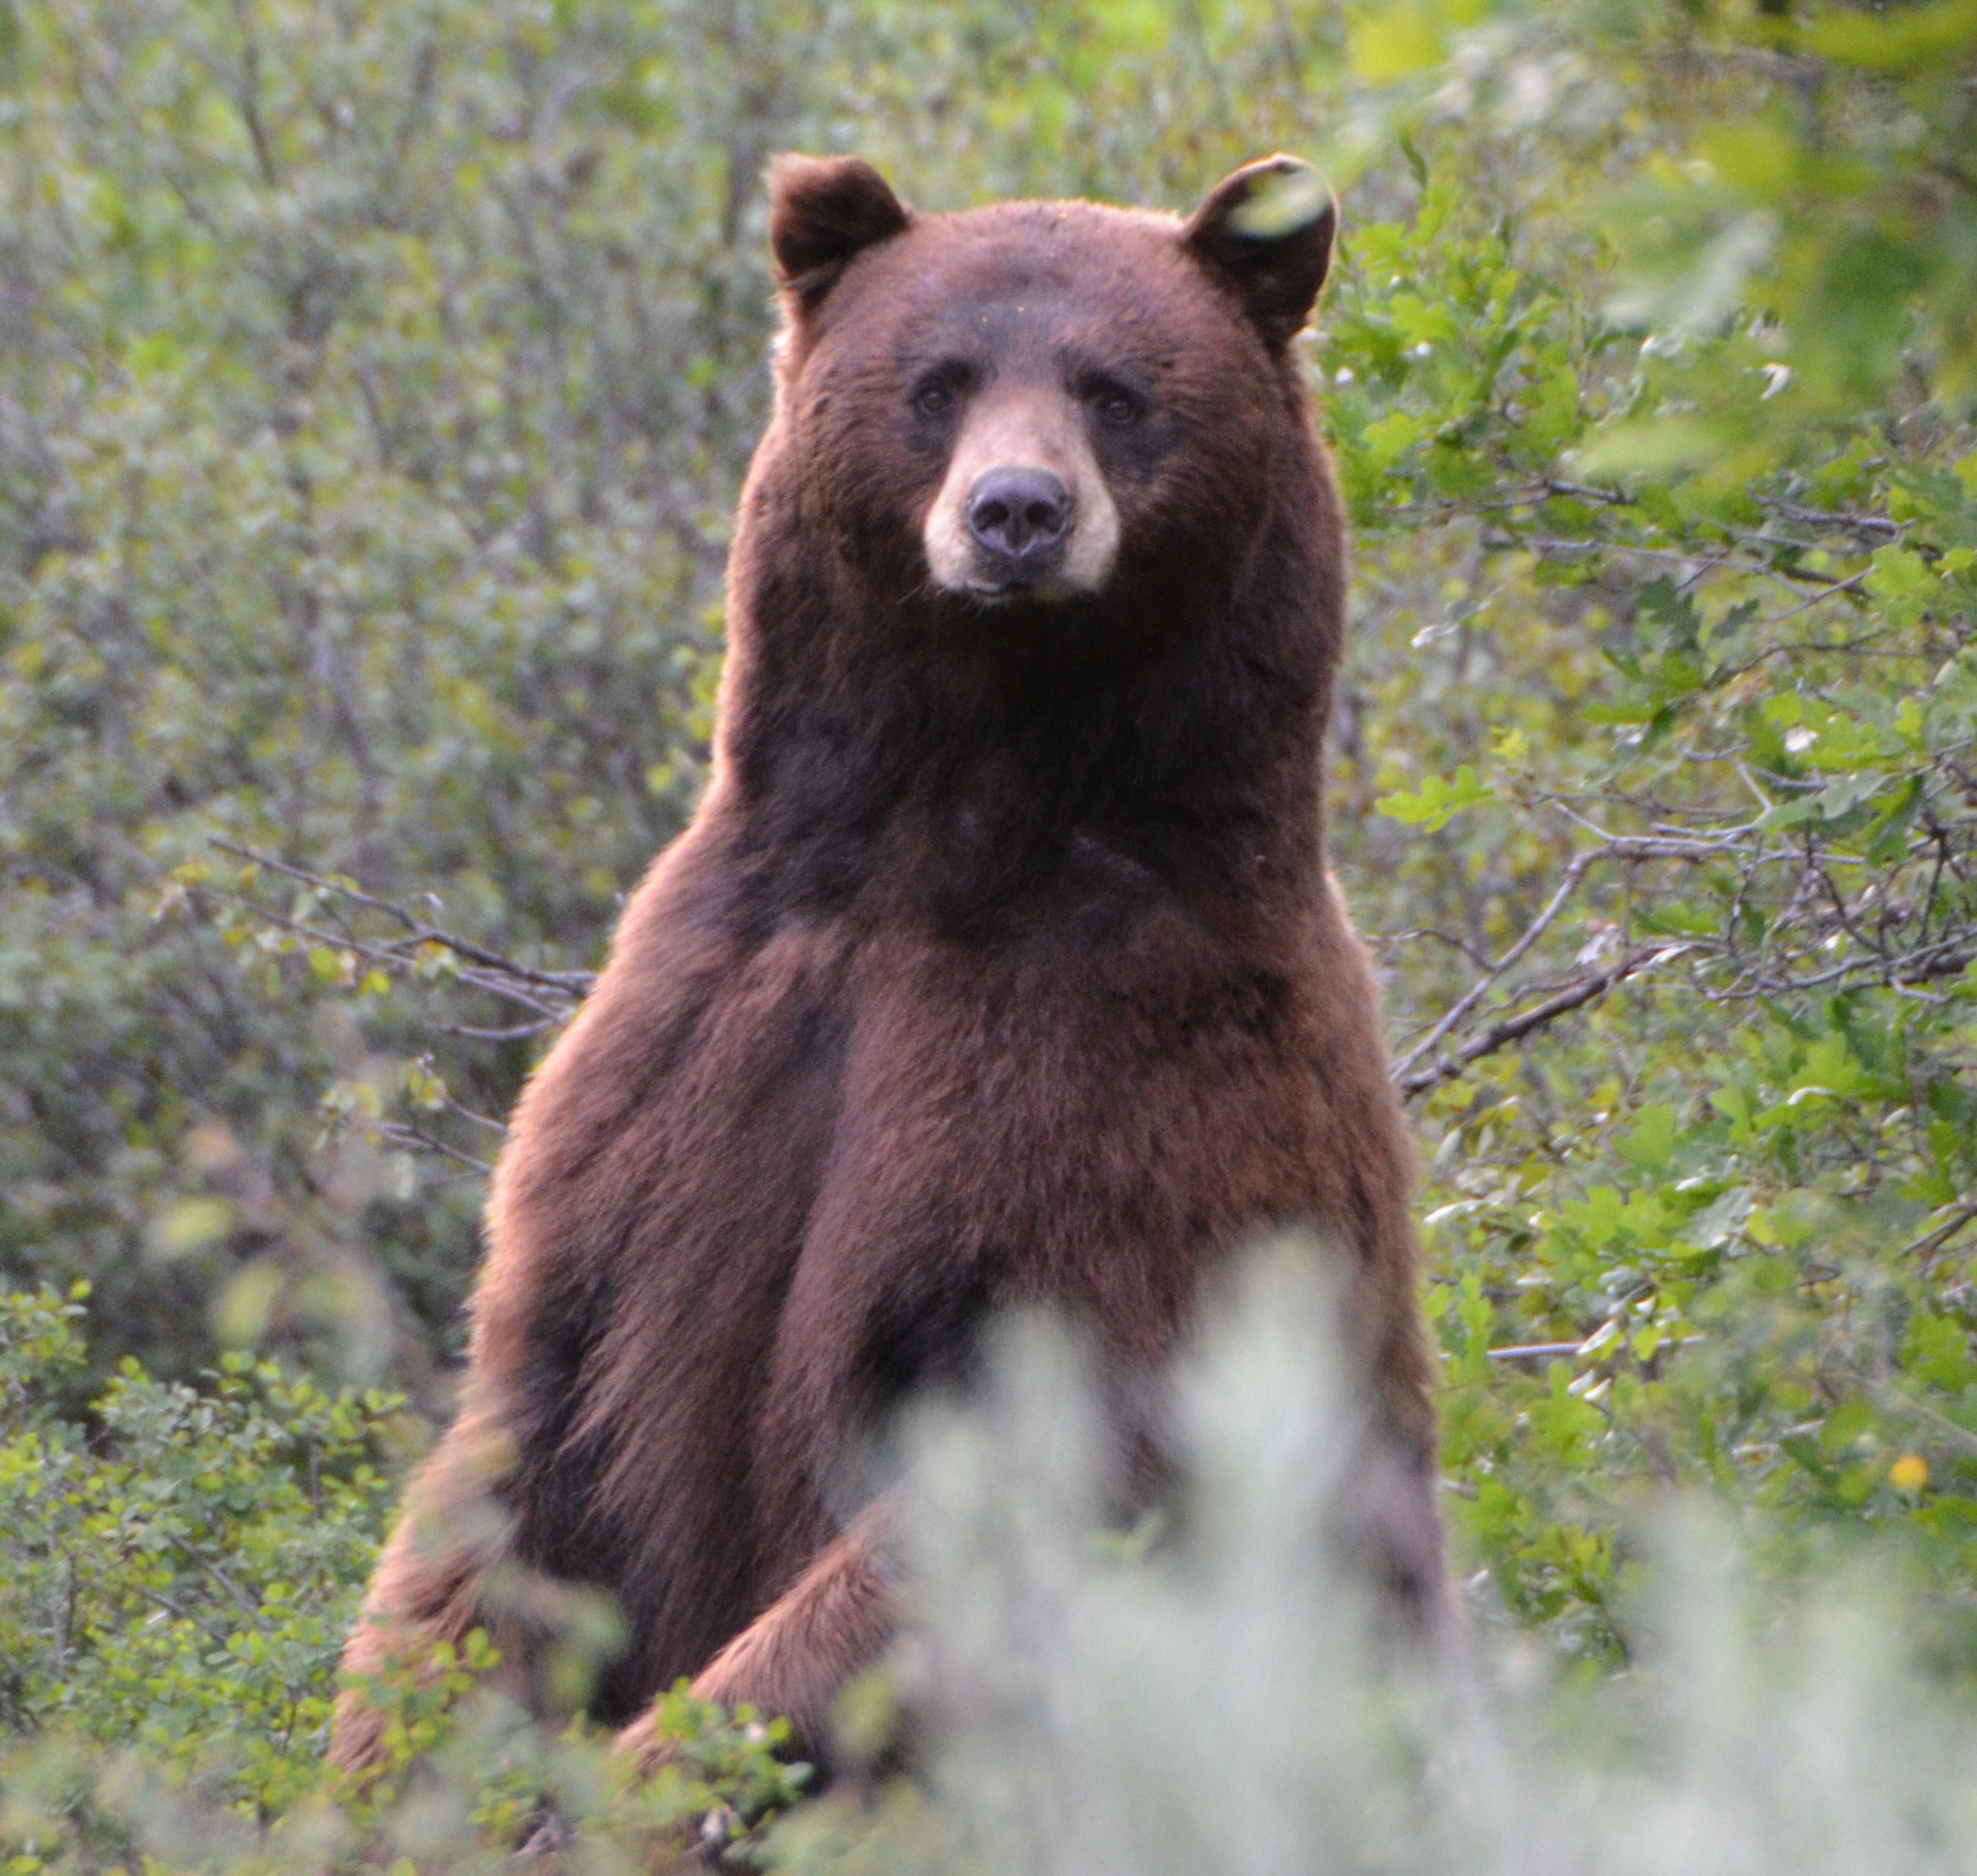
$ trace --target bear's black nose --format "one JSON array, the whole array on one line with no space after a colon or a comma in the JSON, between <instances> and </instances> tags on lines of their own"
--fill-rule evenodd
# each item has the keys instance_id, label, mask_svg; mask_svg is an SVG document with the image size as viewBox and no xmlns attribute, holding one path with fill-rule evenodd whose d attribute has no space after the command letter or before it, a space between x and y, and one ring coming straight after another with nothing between
<instances>
[{"instance_id":1,"label":"bear's black nose","mask_svg":"<svg viewBox=\"0 0 1977 1876\"><path fill-rule=\"evenodd\" d=\"M1073 509L1071 494L1058 477L1045 468L1026 467L998 467L985 471L973 485L967 507L968 530L979 544L999 558L1020 561L1039 559L1061 544L1070 528Z\"/></svg>"}]
</instances>

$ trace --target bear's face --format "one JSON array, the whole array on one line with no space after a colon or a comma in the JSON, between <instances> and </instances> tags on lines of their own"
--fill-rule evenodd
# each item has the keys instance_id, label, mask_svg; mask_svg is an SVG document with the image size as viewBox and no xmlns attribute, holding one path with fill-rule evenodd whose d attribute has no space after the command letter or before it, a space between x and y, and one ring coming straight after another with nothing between
<instances>
[{"instance_id":1,"label":"bear's face","mask_svg":"<svg viewBox=\"0 0 1977 1876\"><path fill-rule=\"evenodd\" d=\"M782 159L772 174L772 234L789 316L781 360L779 413L808 514L853 567L888 598L967 615L1124 603L1137 612L1205 564L1230 565L1230 543L1252 537L1267 509L1273 463L1286 423L1304 424L1283 352L1315 299L1330 256L1334 217L1330 195L1308 169L1282 158L1237 172L1188 220L1080 203L1012 203L942 218L911 216L869 167L854 160Z\"/></svg>"}]
</instances>

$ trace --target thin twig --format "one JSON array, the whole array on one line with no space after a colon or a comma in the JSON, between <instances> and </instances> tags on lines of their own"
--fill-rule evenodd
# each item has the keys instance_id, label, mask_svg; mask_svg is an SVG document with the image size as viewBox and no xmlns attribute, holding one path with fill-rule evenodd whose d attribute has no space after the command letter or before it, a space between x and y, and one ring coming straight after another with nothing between
<instances>
[{"instance_id":1,"label":"thin twig","mask_svg":"<svg viewBox=\"0 0 1977 1876\"><path fill-rule=\"evenodd\" d=\"M370 944L345 932L332 932L296 920L238 895L234 897L263 923L316 944L346 951L366 961L395 970L407 969L410 962L403 946L424 941L411 938L385 944ZM561 1023L569 1014L546 1004L496 968L483 970L464 969L455 973L457 982L507 999L532 1011L546 1022Z\"/></svg>"},{"instance_id":2,"label":"thin twig","mask_svg":"<svg viewBox=\"0 0 1977 1876\"><path fill-rule=\"evenodd\" d=\"M1480 976L1468 992L1450 1009L1424 1038L1396 1064L1395 1074L1402 1076L1463 1020L1495 983L1528 953L1530 948L1555 919L1599 854L1584 852L1571 861L1549 901L1505 954Z\"/></svg>"},{"instance_id":3,"label":"thin twig","mask_svg":"<svg viewBox=\"0 0 1977 1876\"><path fill-rule=\"evenodd\" d=\"M223 1590L251 1620L258 1623L262 1618L259 1605L243 1592L222 1569L182 1537L175 1536L170 1540L179 1551L197 1565L219 1586Z\"/></svg>"},{"instance_id":4,"label":"thin twig","mask_svg":"<svg viewBox=\"0 0 1977 1876\"><path fill-rule=\"evenodd\" d=\"M1764 505L1790 520L1805 525L1858 534L1883 540L1897 539L1909 526L1908 522L1882 516L1837 513L1810 509L1774 496L1759 496Z\"/></svg>"},{"instance_id":5,"label":"thin twig","mask_svg":"<svg viewBox=\"0 0 1977 1876\"><path fill-rule=\"evenodd\" d=\"M1897 1255L1901 1260L1912 1257L1929 1258L1953 1237L1977 1220L1977 1202L1963 1206L1947 1221L1901 1248Z\"/></svg>"},{"instance_id":6,"label":"thin twig","mask_svg":"<svg viewBox=\"0 0 1977 1876\"><path fill-rule=\"evenodd\" d=\"M396 919L408 932L407 943L435 943L467 961L532 984L575 995L584 994L595 981L595 973L544 971L525 965L420 919L402 905L367 893L353 885L273 858L248 847L217 838L210 843L215 847L254 864L335 895Z\"/></svg>"},{"instance_id":7,"label":"thin twig","mask_svg":"<svg viewBox=\"0 0 1977 1876\"><path fill-rule=\"evenodd\" d=\"M1977 1455L1977 1435L1938 1410L1890 1386L1880 1391L1881 1405L1893 1407L1918 1419L1967 1454Z\"/></svg>"},{"instance_id":8,"label":"thin twig","mask_svg":"<svg viewBox=\"0 0 1977 1876\"><path fill-rule=\"evenodd\" d=\"M466 1170L484 1177L492 1175L493 1167L490 1164L458 1147L414 1124L379 1121L365 1124L380 1137L396 1145L411 1146L437 1153L453 1161Z\"/></svg>"},{"instance_id":9,"label":"thin twig","mask_svg":"<svg viewBox=\"0 0 1977 1876\"><path fill-rule=\"evenodd\" d=\"M1400 1094L1410 1099L1460 1073L1472 1064L1590 1002L1653 964L1691 949L1689 942L1639 949L1605 971L1591 975L1529 1009L1496 1022L1426 1069L1396 1076Z\"/></svg>"},{"instance_id":10,"label":"thin twig","mask_svg":"<svg viewBox=\"0 0 1977 1876\"><path fill-rule=\"evenodd\" d=\"M461 1039L490 1043L503 1043L532 1038L559 1026L557 1018L545 1017L533 1022L499 1028L491 1028L454 1024L437 1024L431 1026L437 1033Z\"/></svg>"},{"instance_id":11,"label":"thin twig","mask_svg":"<svg viewBox=\"0 0 1977 1876\"><path fill-rule=\"evenodd\" d=\"M228 1638L200 1617L181 1607L171 1597L139 1582L134 1585L138 1594L154 1603L176 1619L199 1630L222 1653L228 1650Z\"/></svg>"},{"instance_id":12,"label":"thin twig","mask_svg":"<svg viewBox=\"0 0 1977 1876\"><path fill-rule=\"evenodd\" d=\"M1730 847L1728 841L1687 838L1609 836L1602 847L1582 852L1570 861L1550 900L1507 952L1488 968L1427 1034L1397 1062L1393 1072L1403 1081L1411 1069L1466 1018L1491 988L1514 967L1552 924L1591 867L1600 862L1665 859L1705 860L1721 858ZM1745 858L1762 860L1761 854Z\"/></svg>"}]
</instances>

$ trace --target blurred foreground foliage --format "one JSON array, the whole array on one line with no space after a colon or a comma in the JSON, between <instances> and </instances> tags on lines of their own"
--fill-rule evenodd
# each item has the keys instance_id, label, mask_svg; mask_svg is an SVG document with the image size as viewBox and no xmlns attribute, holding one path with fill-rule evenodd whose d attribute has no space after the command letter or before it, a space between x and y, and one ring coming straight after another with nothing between
<instances>
[{"instance_id":1,"label":"blurred foreground foliage","mask_svg":"<svg viewBox=\"0 0 1977 1876\"><path fill-rule=\"evenodd\" d=\"M1332 834L1345 885L1384 962L1399 1076L1419 1112L1453 1519L1478 1601L1588 1673L1641 1661L1639 1504L1673 1485L1711 1496L1774 1588L1869 1559L1942 1673L1977 1669L1977 12L1964 0L1866 6L1688 0L998 4L912 10L865 0L0 0L0 1274L42 1297L8 1317L6 1675L0 1730L65 1743L57 1790L110 1775L73 1740L148 1741L147 1772L264 1812L300 1801L342 1623L397 1460L444 1404L485 1168L520 1080L583 989L627 883L692 810L718 661L727 514L765 409L770 320L758 170L774 148L860 149L929 207L1027 192L1186 204L1234 162L1283 146L1322 161L1346 199L1345 243L1309 362L1357 528L1355 639L1335 739ZM63 1311L89 1283L89 1353Z\"/></svg>"},{"instance_id":2,"label":"blurred foreground foliage","mask_svg":"<svg viewBox=\"0 0 1977 1876\"><path fill-rule=\"evenodd\" d=\"M1208 1868L1538 1876L1965 1872L1977 1852L1977 1716L1912 1665L1885 1583L1859 1576L1779 1611L1712 1513L1694 1505L1642 1530L1658 1554L1633 1595L1642 1656L1633 1674L1550 1692L1530 1642L1486 1634L1466 1667L1447 1674L1381 1643L1351 1559L1357 1483L1375 1460L1326 1337L1327 1315L1308 1246L1266 1259L1183 1366L1172 1431L1185 1487L1171 1525L1121 1538L1106 1524L1118 1475L1078 1349L1048 1321L1005 1324L979 1402L922 1410L914 1430L903 1530L914 1642L839 1702L840 1753L853 1772L818 1803L791 1806L805 1776L772 1757L779 1731L672 1696L662 1706L681 1758L642 1785L594 1734L544 1739L484 1678L485 1647L399 1691L392 1760L369 1787L309 1782L305 1762L275 1803L219 1732L168 1762L137 1747L110 1753L52 1731L0 1755L0 1868L251 1876L265 1872L672 1869L690 1845L795 1876L1188 1875ZM914 1776L887 1772L884 1752L903 1693L919 1717ZM52 1307L17 1320L35 1334L60 1318Z\"/></svg>"}]
</instances>

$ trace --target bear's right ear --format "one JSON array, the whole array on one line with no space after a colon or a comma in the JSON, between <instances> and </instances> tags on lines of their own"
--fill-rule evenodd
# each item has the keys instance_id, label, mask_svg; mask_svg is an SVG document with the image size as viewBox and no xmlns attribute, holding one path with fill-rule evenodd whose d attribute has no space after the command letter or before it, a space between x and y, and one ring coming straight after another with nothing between
<instances>
[{"instance_id":1,"label":"bear's right ear","mask_svg":"<svg viewBox=\"0 0 1977 1876\"><path fill-rule=\"evenodd\" d=\"M1283 348L1305 323L1329 270L1337 224L1337 205L1329 187L1315 169L1295 158L1279 155L1242 167L1221 181L1183 227L1182 237L1188 246L1238 294L1253 324L1270 347Z\"/></svg>"},{"instance_id":2,"label":"bear's right ear","mask_svg":"<svg viewBox=\"0 0 1977 1876\"><path fill-rule=\"evenodd\" d=\"M851 260L863 250L906 230L910 215L872 165L856 157L814 158L797 154L774 157L770 167L770 239L780 284L797 311L808 312L820 303Z\"/></svg>"}]
</instances>

